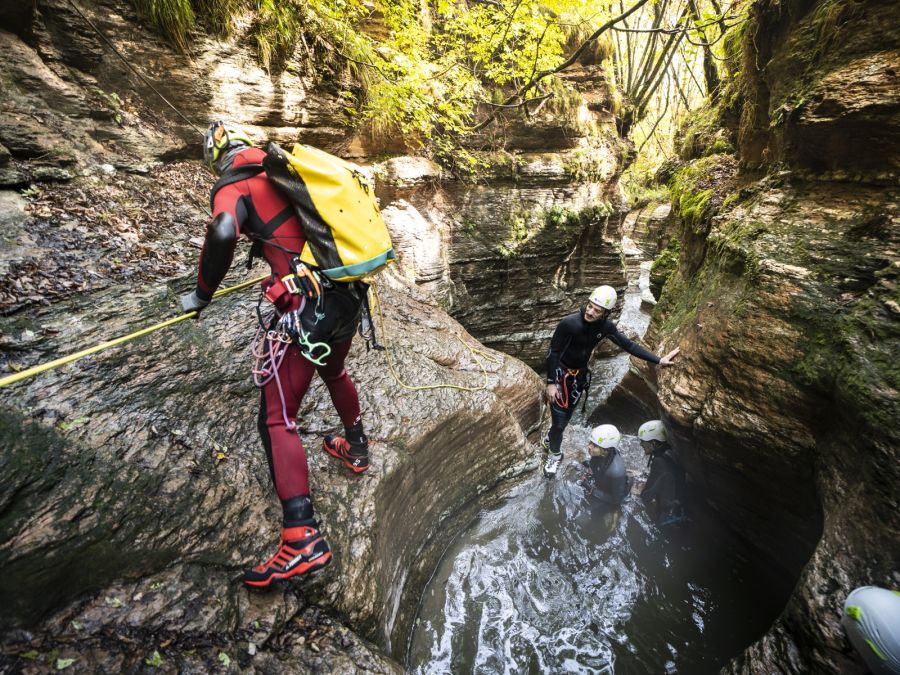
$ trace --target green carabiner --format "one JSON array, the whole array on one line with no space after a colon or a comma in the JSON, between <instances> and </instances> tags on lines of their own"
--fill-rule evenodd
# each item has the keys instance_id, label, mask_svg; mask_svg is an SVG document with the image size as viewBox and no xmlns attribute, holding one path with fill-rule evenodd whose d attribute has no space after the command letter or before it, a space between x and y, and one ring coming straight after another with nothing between
<instances>
[{"instance_id":1,"label":"green carabiner","mask_svg":"<svg viewBox=\"0 0 900 675\"><path fill-rule=\"evenodd\" d=\"M317 366L322 366L326 365L324 361L331 353L331 346L324 342L320 342L310 343L307 332L301 329L299 334L300 340L299 348L302 356ZM314 354L316 349L321 349L322 353L317 358Z\"/></svg>"}]
</instances>

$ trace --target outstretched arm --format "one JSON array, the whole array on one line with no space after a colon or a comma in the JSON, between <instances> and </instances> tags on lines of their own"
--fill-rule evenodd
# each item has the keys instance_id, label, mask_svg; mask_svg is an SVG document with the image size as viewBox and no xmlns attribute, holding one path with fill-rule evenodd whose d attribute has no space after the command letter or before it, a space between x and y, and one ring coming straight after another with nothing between
<instances>
[{"instance_id":1,"label":"outstretched arm","mask_svg":"<svg viewBox=\"0 0 900 675\"><path fill-rule=\"evenodd\" d=\"M208 301L226 275L232 262L238 237L237 223L231 213L223 212L217 215L208 227L203 248L201 252L196 292L199 297Z\"/></svg>"},{"instance_id":2,"label":"outstretched arm","mask_svg":"<svg viewBox=\"0 0 900 675\"><path fill-rule=\"evenodd\" d=\"M675 357L680 353L680 348L674 349L663 357L660 357L642 347L625 336L613 325L612 332L607 335L612 342L627 352L646 361L657 364L664 367L673 365Z\"/></svg>"},{"instance_id":3,"label":"outstretched arm","mask_svg":"<svg viewBox=\"0 0 900 675\"><path fill-rule=\"evenodd\" d=\"M621 333L618 330L611 322L608 323L613 328L607 335L611 341L625 351L634 356L658 365L661 361L660 357L644 348Z\"/></svg>"},{"instance_id":4,"label":"outstretched arm","mask_svg":"<svg viewBox=\"0 0 900 675\"><path fill-rule=\"evenodd\" d=\"M235 201L233 191L226 188L219 191L215 198L213 219L207 228L204 244L200 256L196 289L181 299L183 312L200 311L210 302L214 293L230 268L240 232L238 214L245 211L239 199Z\"/></svg>"}]
</instances>

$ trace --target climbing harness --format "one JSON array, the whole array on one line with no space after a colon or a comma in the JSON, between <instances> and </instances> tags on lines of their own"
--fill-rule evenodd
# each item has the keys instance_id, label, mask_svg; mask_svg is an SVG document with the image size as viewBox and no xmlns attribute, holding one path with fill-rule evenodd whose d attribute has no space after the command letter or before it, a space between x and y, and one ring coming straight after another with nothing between
<instances>
[{"instance_id":1,"label":"climbing harness","mask_svg":"<svg viewBox=\"0 0 900 675\"><path fill-rule=\"evenodd\" d=\"M385 324L381 309L381 304L378 296L376 284L372 281L371 285L373 292L381 326L382 341L385 345L383 349L390 373L397 384L404 389L411 391L417 391L446 388L469 392L482 391L487 391L489 375L482 361L475 356L479 355L489 363L500 363L500 359L492 356L484 351L471 346L462 339L458 334L453 334L459 341L471 354L483 373L484 381L480 387L470 387L446 383L442 383L427 385L411 385L402 381L397 373L392 360L388 341L386 337Z\"/></svg>"},{"instance_id":2,"label":"climbing harness","mask_svg":"<svg viewBox=\"0 0 900 675\"><path fill-rule=\"evenodd\" d=\"M264 286L257 308L259 329L265 332L275 331L278 335L287 335L298 348L302 356L317 366L324 366L327 358L331 352L331 346L326 342L313 342L308 331L303 327L303 314L307 309L308 303L313 302L314 326L325 318L323 288L333 288L332 283L309 268L296 257L289 263L292 273L279 278L272 275ZM261 303L264 298L274 306L274 314L264 319L261 309ZM300 306L296 309L288 309L293 302L292 296L300 296Z\"/></svg>"},{"instance_id":3,"label":"climbing harness","mask_svg":"<svg viewBox=\"0 0 900 675\"><path fill-rule=\"evenodd\" d=\"M331 352L331 346L326 342L312 342L309 333L303 328L301 318L306 302L304 298L299 309L290 311L282 315L277 321L276 330L289 335L298 348L302 356L317 366L324 366L327 358Z\"/></svg>"},{"instance_id":4,"label":"climbing harness","mask_svg":"<svg viewBox=\"0 0 900 675\"><path fill-rule=\"evenodd\" d=\"M375 326L368 295L368 291L369 285L366 286L363 297L362 309L363 310L358 331L361 338L365 341L367 352L374 348L377 351L384 351L385 347L378 343L376 335Z\"/></svg>"},{"instance_id":5,"label":"climbing harness","mask_svg":"<svg viewBox=\"0 0 900 675\"><path fill-rule=\"evenodd\" d=\"M118 338L101 343L95 346L43 364L26 369L12 375L0 378L0 388L20 381L78 360L85 357L179 323L183 321L197 316L198 312L195 310ZM217 298L258 283L264 280L268 275L242 282L231 287L218 290L213 294L213 298Z\"/></svg>"},{"instance_id":6,"label":"climbing harness","mask_svg":"<svg viewBox=\"0 0 900 675\"><path fill-rule=\"evenodd\" d=\"M555 380L558 389L557 395L553 403L562 410L568 410L570 406L575 407L582 401L582 412L586 410L587 394L591 381L591 373L589 369L574 369L561 367L556 369Z\"/></svg>"}]
</instances>

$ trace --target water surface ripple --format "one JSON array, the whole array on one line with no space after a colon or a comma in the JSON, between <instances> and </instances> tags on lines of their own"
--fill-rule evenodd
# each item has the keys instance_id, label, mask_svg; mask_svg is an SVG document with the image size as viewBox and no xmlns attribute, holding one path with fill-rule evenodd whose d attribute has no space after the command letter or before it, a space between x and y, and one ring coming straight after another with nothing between
<instances>
[{"instance_id":1,"label":"water surface ripple","mask_svg":"<svg viewBox=\"0 0 900 675\"><path fill-rule=\"evenodd\" d=\"M484 511L447 551L424 595L408 655L411 672L422 673L712 673L764 632L786 599L786 590L771 579L771 571L754 564L744 547L713 519L695 507L693 521L687 528L663 533L649 519L638 497L631 496L620 511L611 513L589 504L576 480L583 454L568 460L555 481L536 477L514 489L498 506ZM645 469L637 438L627 436L622 448L630 473L639 480ZM588 429L570 425L565 447L586 447Z\"/></svg>"}]
</instances>

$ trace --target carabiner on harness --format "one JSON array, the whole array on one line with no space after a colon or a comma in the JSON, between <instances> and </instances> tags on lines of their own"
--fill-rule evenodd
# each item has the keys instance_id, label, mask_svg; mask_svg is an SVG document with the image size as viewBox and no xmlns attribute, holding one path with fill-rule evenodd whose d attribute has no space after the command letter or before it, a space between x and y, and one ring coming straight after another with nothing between
<instances>
[{"instance_id":1,"label":"carabiner on harness","mask_svg":"<svg viewBox=\"0 0 900 675\"><path fill-rule=\"evenodd\" d=\"M331 347L325 342L312 342L307 331L302 326L301 314L303 310L303 305L300 309L288 312L281 316L276 325L275 330L287 334L297 346L302 356L317 366L325 365L324 360L331 354Z\"/></svg>"}]
</instances>

